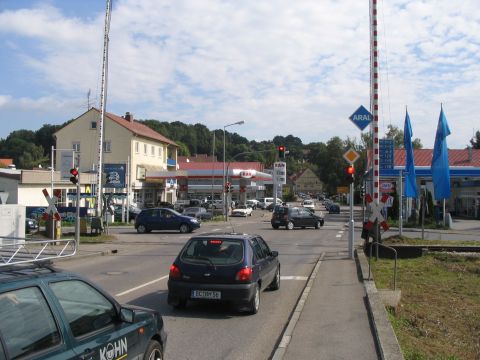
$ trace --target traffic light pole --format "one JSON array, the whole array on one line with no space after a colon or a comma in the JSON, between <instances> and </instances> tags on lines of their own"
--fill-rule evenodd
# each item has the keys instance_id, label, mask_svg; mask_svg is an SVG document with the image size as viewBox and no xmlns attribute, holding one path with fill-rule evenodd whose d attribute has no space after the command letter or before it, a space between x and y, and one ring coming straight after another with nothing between
<instances>
[{"instance_id":1,"label":"traffic light pole","mask_svg":"<svg viewBox=\"0 0 480 360\"><path fill-rule=\"evenodd\" d=\"M350 259L354 259L354 222L353 211L354 191L354 186L353 181L350 185L350 209L349 234L349 238L348 251Z\"/></svg>"},{"instance_id":2,"label":"traffic light pole","mask_svg":"<svg viewBox=\"0 0 480 360\"><path fill-rule=\"evenodd\" d=\"M76 187L76 212L75 231L75 239L77 246L77 250L80 243L80 186L79 182L77 182Z\"/></svg>"}]
</instances>

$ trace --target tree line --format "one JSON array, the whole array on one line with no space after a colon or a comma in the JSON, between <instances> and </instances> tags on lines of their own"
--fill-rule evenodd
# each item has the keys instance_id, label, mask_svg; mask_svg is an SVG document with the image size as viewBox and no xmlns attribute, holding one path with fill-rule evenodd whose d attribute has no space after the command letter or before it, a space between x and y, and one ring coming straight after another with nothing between
<instances>
[{"instance_id":1,"label":"tree line","mask_svg":"<svg viewBox=\"0 0 480 360\"><path fill-rule=\"evenodd\" d=\"M304 144L301 139L292 135L282 136L275 136L272 140L262 141L249 140L234 132L225 131L227 145L225 157L227 161L258 161L264 164L266 168L271 168L276 159L278 146L284 145L289 153L286 157L288 176L308 168L312 169L324 184L327 192L333 194L338 186L345 185L345 170L347 165L342 154L351 147L361 155L360 159L355 163L356 171L356 184L361 183L361 175L365 172L367 160L366 149L371 148L371 137L369 133L362 133L360 139L352 138L341 139L338 135L325 142L315 142ZM17 130L12 132L4 139L0 139L0 158L12 158L17 168L22 169L31 169L35 167L48 167L51 163L51 147L55 145L53 134L72 121L70 120L61 125L43 125L38 131L24 130ZM202 124L186 124L178 121L170 122L149 119L138 121L176 142L179 146L178 154L182 156L191 156L197 154L215 154L219 160L223 160L223 129L211 130ZM403 148L403 130L389 124L385 137L393 139L395 148ZM476 136L470 141L473 148L480 148L480 131L476 131ZM412 140L414 149L423 148L420 139L416 138ZM214 147L214 136L216 140Z\"/></svg>"}]
</instances>

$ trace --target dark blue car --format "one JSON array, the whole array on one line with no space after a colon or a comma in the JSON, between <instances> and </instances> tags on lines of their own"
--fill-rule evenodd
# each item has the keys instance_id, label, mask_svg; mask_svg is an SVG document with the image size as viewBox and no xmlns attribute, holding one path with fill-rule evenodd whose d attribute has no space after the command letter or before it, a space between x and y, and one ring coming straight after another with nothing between
<instances>
[{"instance_id":1,"label":"dark blue car","mask_svg":"<svg viewBox=\"0 0 480 360\"><path fill-rule=\"evenodd\" d=\"M135 219L135 228L138 233L148 233L154 230L176 230L182 233L192 232L194 230L200 227L200 223L197 219L187 216L185 216L172 209L166 208L148 208L150 209L145 209L140 212Z\"/></svg>"},{"instance_id":2,"label":"dark blue car","mask_svg":"<svg viewBox=\"0 0 480 360\"><path fill-rule=\"evenodd\" d=\"M248 234L217 234L204 234L191 238L183 248L170 268L168 287L168 303L177 308L184 308L188 301L216 301L229 302L241 310L244 310L251 314L257 313L260 305L260 292L265 289L277 290L280 286L280 264L277 251L272 251L261 236Z\"/></svg>"}]
</instances>

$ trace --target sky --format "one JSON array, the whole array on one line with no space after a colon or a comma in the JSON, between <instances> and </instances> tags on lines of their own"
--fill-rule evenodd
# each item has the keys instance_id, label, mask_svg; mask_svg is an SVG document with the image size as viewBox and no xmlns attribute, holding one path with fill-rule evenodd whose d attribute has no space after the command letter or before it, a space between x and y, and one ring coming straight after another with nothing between
<instances>
[{"instance_id":1,"label":"sky","mask_svg":"<svg viewBox=\"0 0 480 360\"><path fill-rule=\"evenodd\" d=\"M370 53L369 0L113 0L109 38L106 111L122 116L129 111L137 119L152 119L205 125L210 129L225 129L252 140L271 140L278 135L299 137L303 143L326 142L333 137L359 139L361 131L348 119L360 105L370 108ZM403 129L406 108L410 116L414 138L420 138L424 148L432 148L441 107L445 112L451 132L447 140L449 148L465 148L476 131L480 130L480 13L477 0L378 0L379 23L380 89L379 131L382 138L390 125ZM5 138L13 131L23 129L36 131L46 124L61 124L84 113L89 106L100 106L101 82L106 0L0 0L0 138ZM243 120L243 125L224 126Z\"/></svg>"}]
</instances>

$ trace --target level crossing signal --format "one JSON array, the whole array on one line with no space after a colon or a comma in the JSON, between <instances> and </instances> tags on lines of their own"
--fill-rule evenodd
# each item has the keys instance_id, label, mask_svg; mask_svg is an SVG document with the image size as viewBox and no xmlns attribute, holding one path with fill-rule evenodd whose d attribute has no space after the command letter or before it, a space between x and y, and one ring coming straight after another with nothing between
<instances>
[{"instance_id":1,"label":"level crossing signal","mask_svg":"<svg viewBox=\"0 0 480 360\"><path fill-rule=\"evenodd\" d=\"M348 184L352 184L354 181L354 179L355 169L353 165L351 165L347 167L347 171L346 178Z\"/></svg>"},{"instance_id":2,"label":"level crossing signal","mask_svg":"<svg viewBox=\"0 0 480 360\"><path fill-rule=\"evenodd\" d=\"M78 183L79 179L79 174L78 169L74 168L70 169L70 171L71 176L70 179L71 183L76 184Z\"/></svg>"}]
</instances>

